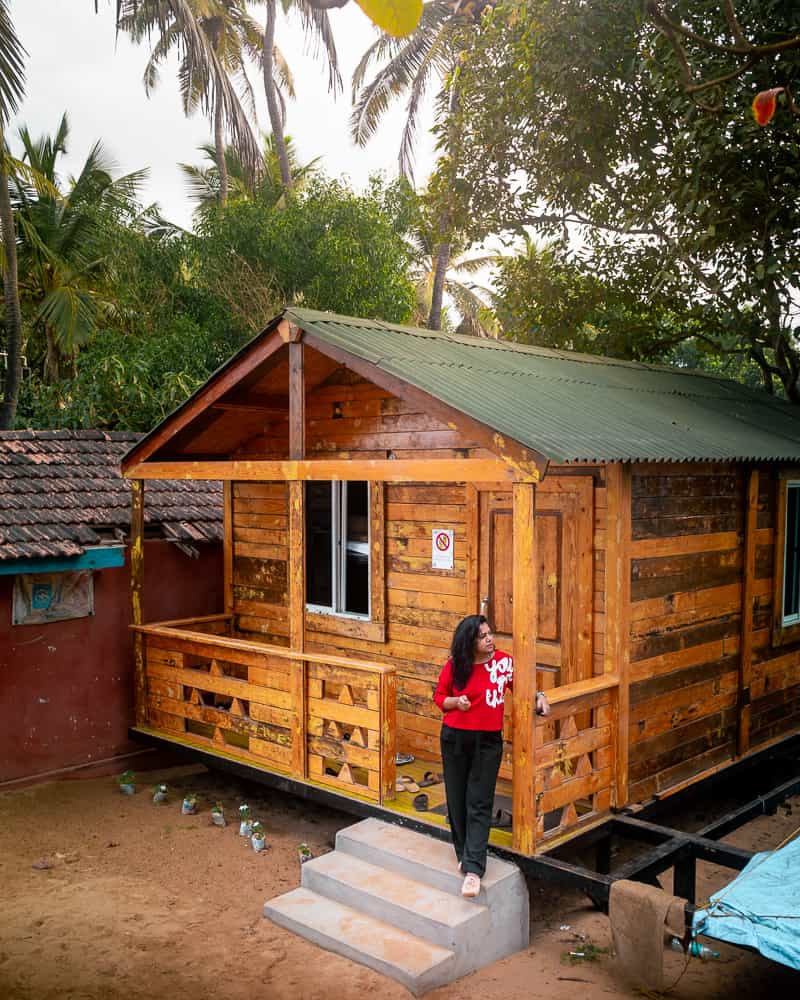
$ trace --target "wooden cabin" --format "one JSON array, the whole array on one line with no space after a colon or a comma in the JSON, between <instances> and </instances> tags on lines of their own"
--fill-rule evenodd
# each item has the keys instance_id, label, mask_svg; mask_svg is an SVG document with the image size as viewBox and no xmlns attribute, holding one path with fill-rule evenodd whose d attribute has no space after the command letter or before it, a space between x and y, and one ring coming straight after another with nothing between
<instances>
[{"instance_id":1,"label":"wooden cabin","mask_svg":"<svg viewBox=\"0 0 800 1000\"><path fill-rule=\"evenodd\" d=\"M299 309L287 309L125 457L122 471L134 481L134 526L142 522L148 479L221 479L225 498L224 607L213 618L141 623L136 630L136 732L285 778L284 787L324 790L388 815L413 812L410 794L396 788L396 776L437 770L440 717L431 696L455 626L464 614L483 611L495 628L498 647L513 650L517 669L505 723L506 752L498 788L513 810L512 830L493 830L493 841L527 857L561 843L622 807L668 794L796 732L800 726L800 409L715 376L441 333ZM429 809L414 818L443 825L442 791L433 786ZM535 690L547 688L554 712L546 721L532 713ZM134 565L134 606L141 606L141 558ZM413 767L395 768L396 752L415 755Z\"/></svg>"}]
</instances>

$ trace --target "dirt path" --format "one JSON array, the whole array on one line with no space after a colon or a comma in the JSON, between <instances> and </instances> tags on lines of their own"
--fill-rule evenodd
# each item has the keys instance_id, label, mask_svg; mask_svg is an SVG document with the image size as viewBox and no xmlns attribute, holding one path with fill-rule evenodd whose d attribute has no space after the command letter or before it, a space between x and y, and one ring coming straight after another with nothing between
<instances>
[{"instance_id":1,"label":"dirt path","mask_svg":"<svg viewBox=\"0 0 800 1000\"><path fill-rule=\"evenodd\" d=\"M40 785L0 795L0 875L4 898L0 929L0 997L7 1000L128 1000L165 996L179 1000L211 995L225 1000L354 998L370 994L387 998L409 998L408 991L393 981L299 939L260 916L264 901L299 884L298 843L306 841L316 855L330 849L336 830L353 819L268 790L192 767L147 774L135 797L120 796L112 777ZM586 948L611 949L609 922L580 896L531 882L533 924L529 949L428 995L433 1000L529 1000L643 996L627 986L611 952L600 952L596 961L569 962L566 953ZM722 945L719 962L692 961L671 996L706 1000L796 994L800 975L763 959ZM225 830L210 826L208 807L222 800L229 818L245 799L266 826L270 849L257 856L231 823ZM793 816L782 808L775 817L761 817L730 838L732 843L758 850L775 846L800 823L800 799L795 799ZM699 892L709 893L728 879L730 872L699 864ZM199 795L204 811L195 817L180 815L180 798L190 789ZM150 791L157 779L169 782L170 803L153 806ZM669 954L676 976L682 967L680 956ZM31 867L42 861L53 867Z\"/></svg>"}]
</instances>

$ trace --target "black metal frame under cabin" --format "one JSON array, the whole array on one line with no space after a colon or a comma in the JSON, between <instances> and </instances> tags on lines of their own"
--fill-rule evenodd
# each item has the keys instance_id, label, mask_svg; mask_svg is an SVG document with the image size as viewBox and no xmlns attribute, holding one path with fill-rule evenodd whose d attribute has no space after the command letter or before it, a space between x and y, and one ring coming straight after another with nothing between
<instances>
[{"instance_id":1,"label":"black metal frame under cabin","mask_svg":"<svg viewBox=\"0 0 800 1000\"><path fill-rule=\"evenodd\" d=\"M786 740L702 780L669 797L659 799L634 813L626 809L550 852L529 857L492 845L492 852L515 863L529 877L565 884L586 894L600 910L607 911L611 884L619 878L656 884L657 875L674 868L673 894L687 899L687 928L690 924L696 896L696 864L699 859L741 872L754 853L720 842L721 838L759 815L772 814L784 800L800 792L800 735ZM131 728L131 738L182 753L210 767L361 818L375 817L447 840L449 831L371 803L258 769L198 748L184 748L167 739ZM719 816L692 832L681 827L693 825L691 818L700 806L706 817L717 803ZM589 868L582 860L593 853L595 865ZM620 864L614 865L614 853L621 855ZM728 809L730 802L739 802L746 801Z\"/></svg>"}]
</instances>

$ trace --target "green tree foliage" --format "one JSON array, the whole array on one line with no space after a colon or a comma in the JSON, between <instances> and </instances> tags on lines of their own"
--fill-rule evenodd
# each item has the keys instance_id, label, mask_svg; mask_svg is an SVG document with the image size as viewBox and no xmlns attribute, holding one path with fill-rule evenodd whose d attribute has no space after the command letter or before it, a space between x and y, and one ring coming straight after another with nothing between
<instances>
[{"instance_id":1,"label":"green tree foliage","mask_svg":"<svg viewBox=\"0 0 800 1000\"><path fill-rule=\"evenodd\" d=\"M736 349L757 363L767 389L778 379L790 400L800 403L800 365L795 328L800 289L800 201L797 197L800 144L796 120L786 107L780 108L768 130L759 129L748 112L753 94L773 84L769 60L761 60L730 82L714 115L691 106L675 80L674 51L650 20L643 19L639 0L504 0L481 23L481 34L461 67L459 125L464 158L449 180L476 237L494 231L536 232L582 250L582 272L598 277L610 289L621 283L645 304L654 300L685 303L691 317L706 311L713 317L708 329L722 350ZM799 4L742 0L737 10L752 39L790 36ZM800 73L800 49L783 55L784 78Z\"/></svg>"},{"instance_id":2,"label":"green tree foliage","mask_svg":"<svg viewBox=\"0 0 800 1000\"><path fill-rule=\"evenodd\" d=\"M25 426L148 430L176 407L288 302L402 322L410 317L414 299L406 234L414 214L407 190L375 181L367 193L358 195L340 183L318 177L276 206L273 188L206 214L196 235L164 225L153 213L107 219L99 234L112 251L100 287L114 290L113 307L99 314L100 324L73 358L69 371L57 380L45 381L41 357L32 357L34 372L21 394L18 424Z\"/></svg>"},{"instance_id":3,"label":"green tree foliage","mask_svg":"<svg viewBox=\"0 0 800 1000\"><path fill-rule=\"evenodd\" d=\"M115 308L110 271L114 249L108 233L134 217L136 191L145 173L140 172L113 179L112 166L99 142L92 147L77 177L69 179L62 191L58 160L67 152L69 124L65 113L53 135L35 139L24 126L20 131L24 163L36 173L37 185L30 183L28 171L16 170L11 184L19 232L19 280L21 300L32 330L27 352L43 354L45 380L59 380L64 361L71 362L96 329L99 317Z\"/></svg>"},{"instance_id":4,"label":"green tree foliage","mask_svg":"<svg viewBox=\"0 0 800 1000\"><path fill-rule=\"evenodd\" d=\"M413 286L408 276L409 251L403 237L403 219L386 214L394 195L376 181L366 194L357 194L340 182L317 177L278 210L255 199L231 204L226 212L205 218L193 243L194 254L193 273L199 283L225 299L229 307L257 329L270 317L264 307L278 301L349 314L401 322L409 318L414 304Z\"/></svg>"}]
</instances>

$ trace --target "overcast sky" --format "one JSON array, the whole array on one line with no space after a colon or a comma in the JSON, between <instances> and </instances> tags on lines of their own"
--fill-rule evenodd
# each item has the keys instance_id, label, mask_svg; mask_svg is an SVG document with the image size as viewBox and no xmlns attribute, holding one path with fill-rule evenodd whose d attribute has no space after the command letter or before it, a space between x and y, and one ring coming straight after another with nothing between
<instances>
[{"instance_id":1,"label":"overcast sky","mask_svg":"<svg viewBox=\"0 0 800 1000\"><path fill-rule=\"evenodd\" d=\"M15 124L25 123L34 136L54 132L64 110L68 112L71 129L65 173L79 169L92 144L100 138L123 174L147 166L150 177L142 196L146 202L157 201L168 219L189 227L192 209L178 162L201 163L197 147L212 140L210 126L200 114L188 119L183 117L173 66L164 67L159 88L148 100L141 79L149 53L146 47L134 47L125 37L115 38L114 16L115 0L100 0L98 15L94 14L94 0L10 0L11 15L18 34L27 51L25 100L8 134L12 149L19 151ZM373 25L352 2L344 9L330 11L345 91L335 102L326 92L327 73L305 48L298 20L279 11L276 40L295 74L297 99L289 104L287 130L298 147L301 163L321 155L323 168L332 176L348 175L356 189L363 187L370 174L379 169L395 177L403 113L401 105L394 109L365 150L352 145L346 128L350 110L350 77L358 60L375 36ZM420 130L415 172L417 183L424 182L433 165L433 143L428 133ZM259 127L269 128L260 76L255 68L250 78L258 97ZM263 7L253 4L250 11L263 24Z\"/></svg>"}]
</instances>

